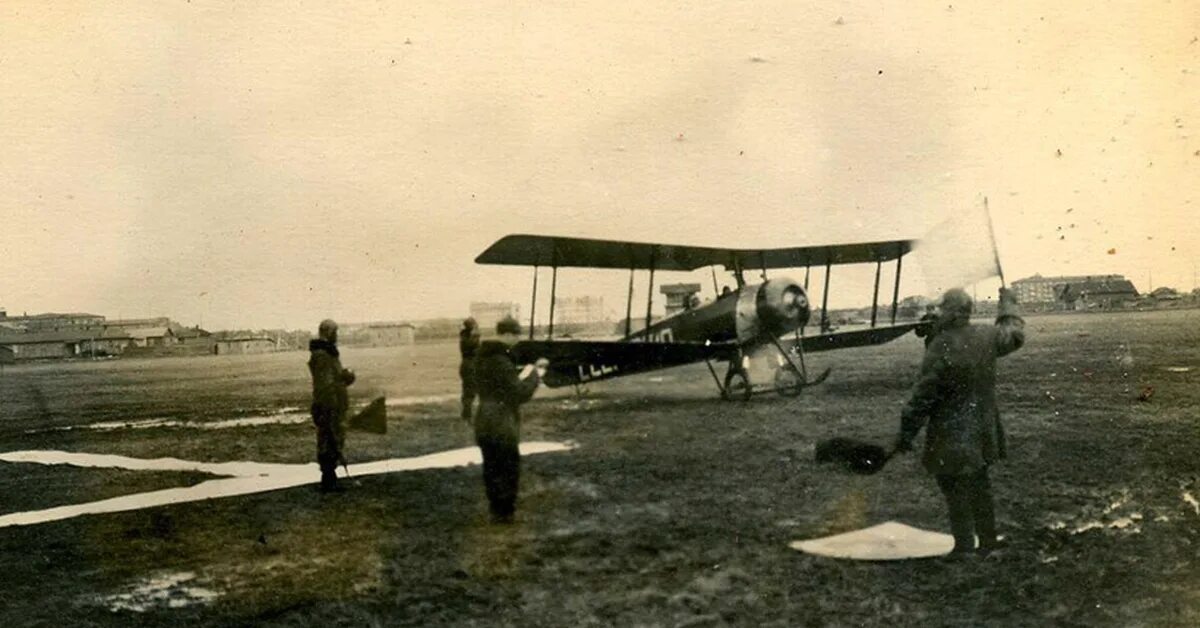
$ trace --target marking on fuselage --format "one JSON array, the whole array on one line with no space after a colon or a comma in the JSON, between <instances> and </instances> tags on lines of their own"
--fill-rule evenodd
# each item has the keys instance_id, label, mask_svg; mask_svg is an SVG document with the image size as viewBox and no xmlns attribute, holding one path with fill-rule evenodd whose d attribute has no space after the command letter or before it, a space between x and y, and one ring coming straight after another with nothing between
<instances>
[{"instance_id":1,"label":"marking on fuselage","mask_svg":"<svg viewBox=\"0 0 1200 628\"><path fill-rule=\"evenodd\" d=\"M592 364L587 364L578 366L578 373L580 382L586 382L591 381L605 377L617 372L621 369L617 366L613 366Z\"/></svg>"}]
</instances>

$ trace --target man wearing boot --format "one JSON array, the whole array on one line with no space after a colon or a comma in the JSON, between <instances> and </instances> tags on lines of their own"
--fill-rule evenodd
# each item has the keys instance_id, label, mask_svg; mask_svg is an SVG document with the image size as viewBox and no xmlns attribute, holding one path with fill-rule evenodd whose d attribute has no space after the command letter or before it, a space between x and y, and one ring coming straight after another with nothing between
<instances>
[{"instance_id":1,"label":"man wearing boot","mask_svg":"<svg viewBox=\"0 0 1200 628\"><path fill-rule=\"evenodd\" d=\"M461 404L462 402L461 416L464 421L471 420L474 401L477 394L474 382L473 369L473 362L475 354L480 344L480 335L475 318L468 318L463 321L463 326L459 333L459 343L461 358L459 373L462 384Z\"/></svg>"},{"instance_id":2,"label":"man wearing boot","mask_svg":"<svg viewBox=\"0 0 1200 628\"><path fill-rule=\"evenodd\" d=\"M972 325L969 319L974 306L971 297L961 289L948 290L939 302L938 331L925 352L918 381L911 397L902 411L901 431L896 443L896 451L909 451L918 432L928 423L926 443L922 459L924 467L934 476L947 502L951 527L955 542L950 558L966 557L976 552L976 534L979 540L978 553L986 555L998 548L993 501L988 474L988 466L1005 457L1005 437L996 402L995 385L996 360L1020 348L1025 340L1023 319L1019 315L1015 295L1008 289L1000 288L998 316L993 326Z\"/></svg>"},{"instance_id":3,"label":"man wearing boot","mask_svg":"<svg viewBox=\"0 0 1200 628\"><path fill-rule=\"evenodd\" d=\"M312 377L313 395L311 410L317 438L317 459L321 472L321 492L336 492L341 490L336 477L336 467L342 459L345 432L344 422L348 408L348 386L354 383L355 377L353 372L342 367L337 346L337 323L328 319L320 322L317 339L310 341L311 356L308 365Z\"/></svg>"},{"instance_id":4,"label":"man wearing boot","mask_svg":"<svg viewBox=\"0 0 1200 628\"><path fill-rule=\"evenodd\" d=\"M520 455L519 451L520 425L519 405L531 399L540 381L539 371L531 369L523 379L518 372L509 348L519 340L520 324L512 318L505 318L498 323L496 329L500 339L482 342L474 360L475 383L480 399L474 422L475 437L483 458L483 478L493 523L512 523L519 486ZM544 369L544 362L539 360L539 366Z\"/></svg>"}]
</instances>

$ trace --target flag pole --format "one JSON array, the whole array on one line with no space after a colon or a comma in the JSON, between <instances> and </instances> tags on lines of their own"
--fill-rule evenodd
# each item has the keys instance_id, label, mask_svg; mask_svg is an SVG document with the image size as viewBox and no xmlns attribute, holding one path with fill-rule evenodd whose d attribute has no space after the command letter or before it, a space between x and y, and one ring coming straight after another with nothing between
<instances>
[{"instance_id":1,"label":"flag pole","mask_svg":"<svg viewBox=\"0 0 1200 628\"><path fill-rule=\"evenodd\" d=\"M983 201L989 236L991 241L996 268L1003 287L1007 287L1005 281L1002 268L998 254L998 249L988 203L988 198L984 196Z\"/></svg>"}]
</instances>

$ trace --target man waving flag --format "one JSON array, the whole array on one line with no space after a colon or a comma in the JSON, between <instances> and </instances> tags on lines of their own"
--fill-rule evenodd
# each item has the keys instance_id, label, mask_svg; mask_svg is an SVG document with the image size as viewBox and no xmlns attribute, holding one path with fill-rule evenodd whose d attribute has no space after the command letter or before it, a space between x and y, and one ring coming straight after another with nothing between
<instances>
[{"instance_id":1,"label":"man waving flag","mask_svg":"<svg viewBox=\"0 0 1200 628\"><path fill-rule=\"evenodd\" d=\"M915 246L927 284L928 294L939 295L952 288L960 288L996 276L1004 281L998 255L986 197L983 197L971 206L955 213L931 229Z\"/></svg>"}]
</instances>

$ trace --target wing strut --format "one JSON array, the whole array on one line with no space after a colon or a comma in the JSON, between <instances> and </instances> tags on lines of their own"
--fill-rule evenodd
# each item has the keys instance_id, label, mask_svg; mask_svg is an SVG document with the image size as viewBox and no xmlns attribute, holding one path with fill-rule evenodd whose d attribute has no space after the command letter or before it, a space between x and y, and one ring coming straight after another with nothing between
<instances>
[{"instance_id":1,"label":"wing strut","mask_svg":"<svg viewBox=\"0 0 1200 628\"><path fill-rule=\"evenodd\" d=\"M551 302L550 306L547 337L548 340L553 338L554 321L554 317L556 301L557 267L556 265L552 267Z\"/></svg>"},{"instance_id":2,"label":"wing strut","mask_svg":"<svg viewBox=\"0 0 1200 628\"><path fill-rule=\"evenodd\" d=\"M828 298L831 268L831 264L827 261L825 269L822 303L821 313L820 328L821 334L826 333L829 328L829 322L827 310L827 302Z\"/></svg>"},{"instance_id":3,"label":"wing strut","mask_svg":"<svg viewBox=\"0 0 1200 628\"><path fill-rule=\"evenodd\" d=\"M651 325L651 313L653 293L653 286L655 267L658 249L658 246L652 248L650 260L649 273L648 293L644 334L643 341L649 341L649 329Z\"/></svg>"},{"instance_id":4,"label":"wing strut","mask_svg":"<svg viewBox=\"0 0 1200 628\"><path fill-rule=\"evenodd\" d=\"M529 339L533 341L534 333L534 328L536 308L537 287L538 281L539 267L534 264L534 272L532 294L530 316L529 335Z\"/></svg>"},{"instance_id":5,"label":"wing strut","mask_svg":"<svg viewBox=\"0 0 1200 628\"><path fill-rule=\"evenodd\" d=\"M722 397L724 398L726 393L725 389L721 381L717 375L713 366L712 365L710 360L706 358L705 363L712 376L717 387L720 392Z\"/></svg>"},{"instance_id":6,"label":"wing strut","mask_svg":"<svg viewBox=\"0 0 1200 628\"><path fill-rule=\"evenodd\" d=\"M631 267L629 280L625 326L625 339L628 340L631 335L631 312L635 273L634 268Z\"/></svg>"},{"instance_id":7,"label":"wing strut","mask_svg":"<svg viewBox=\"0 0 1200 628\"><path fill-rule=\"evenodd\" d=\"M893 300L891 312L891 324L894 325L896 320L898 305L898 297L900 284L902 265L903 253L897 257L897 261L893 294Z\"/></svg>"},{"instance_id":8,"label":"wing strut","mask_svg":"<svg viewBox=\"0 0 1200 628\"><path fill-rule=\"evenodd\" d=\"M881 274L881 270L882 260L877 260L877 266L875 276L873 299L871 318L871 327L874 328L876 326L877 316L879 289Z\"/></svg>"}]
</instances>

